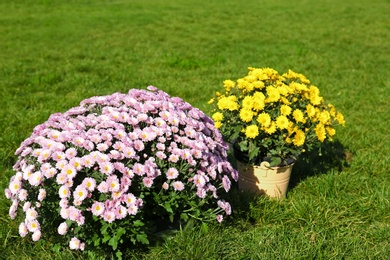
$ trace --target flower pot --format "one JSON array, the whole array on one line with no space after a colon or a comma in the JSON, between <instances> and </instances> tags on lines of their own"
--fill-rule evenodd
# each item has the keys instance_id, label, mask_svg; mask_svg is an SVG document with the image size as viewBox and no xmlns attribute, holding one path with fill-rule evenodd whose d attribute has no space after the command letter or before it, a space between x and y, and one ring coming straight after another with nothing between
<instances>
[{"instance_id":1,"label":"flower pot","mask_svg":"<svg viewBox=\"0 0 390 260\"><path fill-rule=\"evenodd\" d=\"M237 160L237 169L239 174L238 185L241 190L251 191L259 195L266 195L270 197L279 198L285 198L291 174L292 166L293 168L294 162L286 166L272 167L269 166L269 162L263 162L259 165L250 165L243 162Z\"/></svg>"}]
</instances>

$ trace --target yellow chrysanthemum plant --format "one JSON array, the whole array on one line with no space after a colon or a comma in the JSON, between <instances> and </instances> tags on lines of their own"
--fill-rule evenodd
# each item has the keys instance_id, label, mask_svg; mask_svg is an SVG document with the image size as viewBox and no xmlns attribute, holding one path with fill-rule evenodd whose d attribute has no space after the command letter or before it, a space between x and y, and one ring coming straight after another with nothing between
<instances>
[{"instance_id":1,"label":"yellow chrysanthemum plant","mask_svg":"<svg viewBox=\"0 0 390 260\"><path fill-rule=\"evenodd\" d=\"M303 75L290 70L282 75L272 68L255 68L249 67L249 74L235 81L229 80L224 81L224 93L216 92L216 96L208 102L213 106L212 115L216 128L220 130L226 141L232 144L235 149L235 154L248 163L257 164L265 160L269 161L271 166L285 165L295 160L302 152L311 150L315 145L319 145L326 140L332 140L336 132L335 128L338 124L344 126L345 122L343 115L335 109L333 105L325 103L324 98L320 96L319 88L311 84L309 80Z\"/></svg>"}]
</instances>

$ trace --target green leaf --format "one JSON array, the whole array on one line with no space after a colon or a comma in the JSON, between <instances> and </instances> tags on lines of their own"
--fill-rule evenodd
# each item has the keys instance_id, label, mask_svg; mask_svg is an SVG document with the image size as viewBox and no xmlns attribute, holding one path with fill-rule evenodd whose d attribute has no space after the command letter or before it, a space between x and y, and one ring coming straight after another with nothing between
<instances>
[{"instance_id":1,"label":"green leaf","mask_svg":"<svg viewBox=\"0 0 390 260\"><path fill-rule=\"evenodd\" d=\"M109 242L108 244L112 246L113 250L116 250L118 245L118 240L119 240L117 236L113 236L109 241Z\"/></svg>"},{"instance_id":2,"label":"green leaf","mask_svg":"<svg viewBox=\"0 0 390 260\"><path fill-rule=\"evenodd\" d=\"M144 223L140 220L136 220L135 222L134 220L133 226L136 227L144 226Z\"/></svg>"},{"instance_id":3,"label":"green leaf","mask_svg":"<svg viewBox=\"0 0 390 260\"><path fill-rule=\"evenodd\" d=\"M189 220L188 214L184 213L181 213L180 217L183 221L187 222L188 218Z\"/></svg>"},{"instance_id":4,"label":"green leaf","mask_svg":"<svg viewBox=\"0 0 390 260\"><path fill-rule=\"evenodd\" d=\"M247 151L248 149L248 142L246 141L242 141L238 143L240 150L241 151Z\"/></svg>"},{"instance_id":5,"label":"green leaf","mask_svg":"<svg viewBox=\"0 0 390 260\"><path fill-rule=\"evenodd\" d=\"M173 213L173 211L171 207L170 203L166 202L164 205L164 207L168 213Z\"/></svg>"},{"instance_id":6,"label":"green leaf","mask_svg":"<svg viewBox=\"0 0 390 260\"><path fill-rule=\"evenodd\" d=\"M270 166L276 166L280 164L281 164L282 161L280 157L272 157L271 159Z\"/></svg>"},{"instance_id":7,"label":"green leaf","mask_svg":"<svg viewBox=\"0 0 390 260\"><path fill-rule=\"evenodd\" d=\"M251 147L251 149L249 149L249 160L251 160L256 157L258 156L260 150L259 147Z\"/></svg>"},{"instance_id":8,"label":"green leaf","mask_svg":"<svg viewBox=\"0 0 390 260\"><path fill-rule=\"evenodd\" d=\"M105 243L111 239L111 236L107 234L105 234L102 240L103 243Z\"/></svg>"},{"instance_id":9,"label":"green leaf","mask_svg":"<svg viewBox=\"0 0 390 260\"><path fill-rule=\"evenodd\" d=\"M121 260L122 258L122 252L121 251L117 251L116 254L116 258L117 256L118 260Z\"/></svg>"},{"instance_id":10,"label":"green leaf","mask_svg":"<svg viewBox=\"0 0 390 260\"><path fill-rule=\"evenodd\" d=\"M149 240L147 238L146 234L137 234L136 237L137 241L138 241L144 244L149 244Z\"/></svg>"}]
</instances>

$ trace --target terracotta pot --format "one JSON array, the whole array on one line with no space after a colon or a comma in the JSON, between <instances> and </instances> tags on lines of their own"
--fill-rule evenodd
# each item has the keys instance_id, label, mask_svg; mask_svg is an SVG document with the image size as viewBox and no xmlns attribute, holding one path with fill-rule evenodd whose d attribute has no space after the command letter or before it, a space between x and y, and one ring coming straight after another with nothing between
<instances>
[{"instance_id":1,"label":"terracotta pot","mask_svg":"<svg viewBox=\"0 0 390 260\"><path fill-rule=\"evenodd\" d=\"M269 166L269 162L263 162L259 165L251 165L244 163L240 161L237 161L237 168L239 176L238 185L240 190L246 190L254 192L259 195L264 194L270 197L281 198L285 198L286 196L292 168L294 164L294 162L286 166L272 167Z\"/></svg>"}]
</instances>

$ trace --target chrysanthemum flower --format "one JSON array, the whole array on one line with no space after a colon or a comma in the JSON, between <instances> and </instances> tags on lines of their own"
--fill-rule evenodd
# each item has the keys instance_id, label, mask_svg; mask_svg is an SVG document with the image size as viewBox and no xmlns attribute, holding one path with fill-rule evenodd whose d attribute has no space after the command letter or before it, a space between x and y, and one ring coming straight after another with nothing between
<instances>
[{"instance_id":1,"label":"chrysanthemum flower","mask_svg":"<svg viewBox=\"0 0 390 260\"><path fill-rule=\"evenodd\" d=\"M175 181L175 183L174 181L172 185L174 189L174 190L179 191L185 190L184 189L184 184L180 181Z\"/></svg>"},{"instance_id":2,"label":"chrysanthemum flower","mask_svg":"<svg viewBox=\"0 0 390 260\"><path fill-rule=\"evenodd\" d=\"M287 129L289 125L289 121L286 116L282 115L281 114L278 118L277 116L276 123L277 127L282 130L285 129Z\"/></svg>"},{"instance_id":3,"label":"chrysanthemum flower","mask_svg":"<svg viewBox=\"0 0 390 260\"><path fill-rule=\"evenodd\" d=\"M19 233L21 237L25 237L28 233L28 229L26 224L23 222L21 222L19 226Z\"/></svg>"},{"instance_id":4,"label":"chrysanthemum flower","mask_svg":"<svg viewBox=\"0 0 390 260\"><path fill-rule=\"evenodd\" d=\"M80 240L78 238L74 237L70 240L69 244L69 248L73 250L76 250L80 248Z\"/></svg>"},{"instance_id":5,"label":"chrysanthemum flower","mask_svg":"<svg viewBox=\"0 0 390 260\"><path fill-rule=\"evenodd\" d=\"M68 229L68 224L67 226L66 222L62 222L58 227L58 233L61 235L65 235L67 233Z\"/></svg>"},{"instance_id":6,"label":"chrysanthemum flower","mask_svg":"<svg viewBox=\"0 0 390 260\"><path fill-rule=\"evenodd\" d=\"M251 138L255 138L257 137L259 133L258 128L256 125L252 125L248 126L245 130L245 133L246 137Z\"/></svg>"},{"instance_id":7,"label":"chrysanthemum flower","mask_svg":"<svg viewBox=\"0 0 390 260\"><path fill-rule=\"evenodd\" d=\"M105 207L104 203L96 201L95 201L92 206L91 208L92 210L93 215L98 216L99 216L104 212L105 208Z\"/></svg>"}]
</instances>

